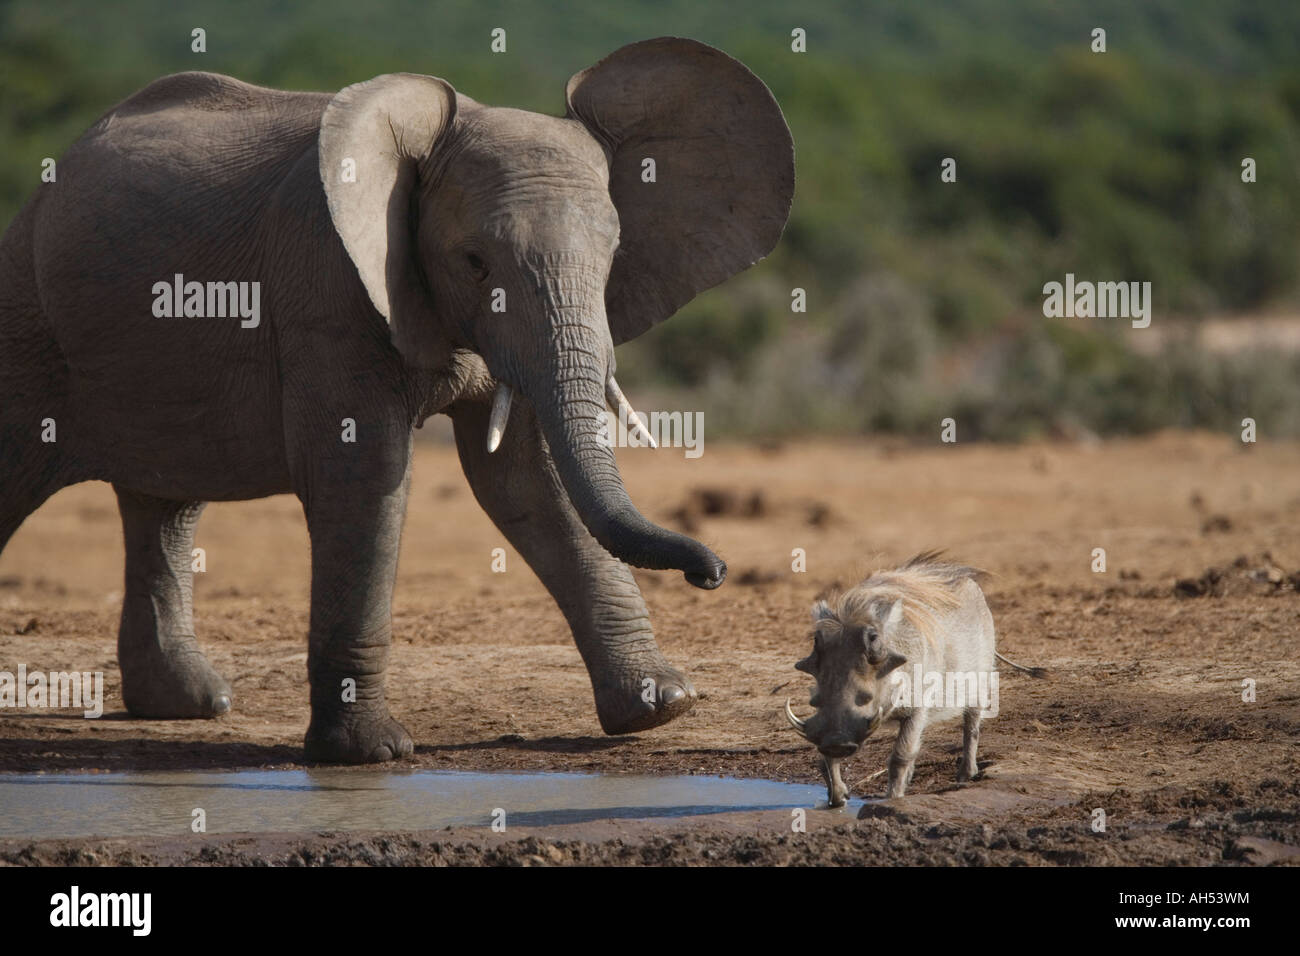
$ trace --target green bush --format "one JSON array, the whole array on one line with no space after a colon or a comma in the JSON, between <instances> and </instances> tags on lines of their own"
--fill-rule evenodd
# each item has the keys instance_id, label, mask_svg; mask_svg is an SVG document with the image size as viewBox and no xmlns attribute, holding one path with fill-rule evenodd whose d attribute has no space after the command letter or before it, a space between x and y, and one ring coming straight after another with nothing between
<instances>
[{"instance_id":1,"label":"green bush","mask_svg":"<svg viewBox=\"0 0 1300 956\"><path fill-rule=\"evenodd\" d=\"M1179 316L1294 308L1300 298L1300 70L1294 60L1300 5L1228 0L1104 0L1081 6L1046 0L958 0L941 8L909 2L697 4L694 0L530 3L489 0L322 0L302 6L234 0L230 4L13 0L0 4L0 222L7 222L37 186L40 160L60 153L107 107L159 75L184 69L211 69L274 87L330 89L396 69L438 74L481 101L560 113L566 77L627 41L667 33L694 36L736 54L772 86L796 141L797 195L786 234L770 261L708 293L619 354L626 378L682 404L707 401L719 428L743 434L875 430L933 433L937 413L967 415L973 434L1005 439L1075 427L1121 433L1175 424L1227 428L1244 404L1264 407L1279 427L1295 432L1292 358L1267 354L1215 358L1188 346L1154 358L1134 355L1095 327L1064 330L1039 319L1043 283L1071 272L1082 278L1153 282L1158 324ZM496 25L509 30L509 53L488 53L488 33ZM1089 52L1089 31L1100 23L1108 29L1109 52ZM198 24L208 30L208 53L191 53L188 34ZM808 30L808 53L790 52L791 26ZM808 290L808 314L789 312L793 287ZM1258 163L1258 182L1242 184L1240 164L1247 155ZM943 158L957 159L957 183L938 181Z\"/></svg>"}]
</instances>

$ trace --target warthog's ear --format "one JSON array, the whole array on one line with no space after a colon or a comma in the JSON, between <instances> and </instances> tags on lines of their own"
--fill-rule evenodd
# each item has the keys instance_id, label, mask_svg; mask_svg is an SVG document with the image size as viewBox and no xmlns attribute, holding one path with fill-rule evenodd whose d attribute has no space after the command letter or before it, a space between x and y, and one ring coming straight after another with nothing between
<instances>
[{"instance_id":1,"label":"warthog's ear","mask_svg":"<svg viewBox=\"0 0 1300 956\"><path fill-rule=\"evenodd\" d=\"M907 662L907 658L895 652L891 652L880 667L876 671L876 678L883 678Z\"/></svg>"},{"instance_id":2,"label":"warthog's ear","mask_svg":"<svg viewBox=\"0 0 1300 956\"><path fill-rule=\"evenodd\" d=\"M811 674L814 674L813 663L813 654L796 662L794 666L796 670Z\"/></svg>"},{"instance_id":3,"label":"warthog's ear","mask_svg":"<svg viewBox=\"0 0 1300 956\"><path fill-rule=\"evenodd\" d=\"M817 600L812 607L812 621L815 626L823 620L830 618L832 614L831 610L828 604L825 600Z\"/></svg>"},{"instance_id":4,"label":"warthog's ear","mask_svg":"<svg viewBox=\"0 0 1300 956\"><path fill-rule=\"evenodd\" d=\"M903 621L903 599L899 598L894 601L889 607L887 612L882 616L885 626L892 628L898 626Z\"/></svg>"}]
</instances>

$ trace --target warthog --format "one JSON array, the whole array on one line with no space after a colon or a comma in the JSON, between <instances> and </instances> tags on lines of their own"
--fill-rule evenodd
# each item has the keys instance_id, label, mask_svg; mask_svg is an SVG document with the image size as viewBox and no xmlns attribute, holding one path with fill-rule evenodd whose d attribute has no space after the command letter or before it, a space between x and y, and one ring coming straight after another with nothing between
<instances>
[{"instance_id":1,"label":"warthog","mask_svg":"<svg viewBox=\"0 0 1300 956\"><path fill-rule=\"evenodd\" d=\"M981 717L996 715L998 683L994 657L1019 668L996 653L993 619L976 579L983 573L976 569L939 561L936 553L922 553L896 569L877 571L851 590L813 605L814 649L794 666L816 678L809 703L818 711L806 720L795 716L787 699L785 713L793 728L819 749L831 807L843 806L849 794L841 775L841 765L885 719L899 721L899 732L889 763L887 797L902 797L911 779L924 730L928 724L963 717L963 746L957 769L957 781L969 781L977 772L976 756Z\"/></svg>"}]
</instances>

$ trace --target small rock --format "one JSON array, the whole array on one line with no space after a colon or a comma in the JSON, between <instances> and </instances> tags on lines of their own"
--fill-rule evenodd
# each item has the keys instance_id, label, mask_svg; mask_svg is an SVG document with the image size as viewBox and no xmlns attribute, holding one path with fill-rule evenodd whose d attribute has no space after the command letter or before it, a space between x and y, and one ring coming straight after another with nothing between
<instances>
[{"instance_id":1,"label":"small rock","mask_svg":"<svg viewBox=\"0 0 1300 956\"><path fill-rule=\"evenodd\" d=\"M868 802L863 805L858 812L857 819L861 820L876 819L888 819L901 824L907 824L915 822L914 818L902 810L885 803L874 803Z\"/></svg>"},{"instance_id":2,"label":"small rock","mask_svg":"<svg viewBox=\"0 0 1300 956\"><path fill-rule=\"evenodd\" d=\"M819 502L815 502L809 508L807 519L807 523L811 526L816 527L822 527L830 523L831 513L829 506Z\"/></svg>"},{"instance_id":3,"label":"small rock","mask_svg":"<svg viewBox=\"0 0 1300 956\"><path fill-rule=\"evenodd\" d=\"M1223 533L1231 531L1233 526L1231 521L1227 516L1220 514L1214 514L1206 518L1203 522L1201 528L1201 533L1204 535L1215 533Z\"/></svg>"},{"instance_id":4,"label":"small rock","mask_svg":"<svg viewBox=\"0 0 1300 956\"><path fill-rule=\"evenodd\" d=\"M1224 858L1241 860L1257 865L1269 865L1280 862L1294 862L1300 859L1300 848L1264 838L1249 836L1239 836L1230 840L1224 851Z\"/></svg>"}]
</instances>

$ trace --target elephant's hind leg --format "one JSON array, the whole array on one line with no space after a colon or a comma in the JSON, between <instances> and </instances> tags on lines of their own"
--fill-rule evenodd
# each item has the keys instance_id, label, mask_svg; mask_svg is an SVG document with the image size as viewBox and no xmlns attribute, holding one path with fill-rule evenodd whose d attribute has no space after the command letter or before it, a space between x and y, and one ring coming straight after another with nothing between
<instances>
[{"instance_id":1,"label":"elephant's hind leg","mask_svg":"<svg viewBox=\"0 0 1300 956\"><path fill-rule=\"evenodd\" d=\"M167 501L115 487L123 524L126 554L125 590L118 645L124 704L132 715L149 718L205 718L221 715L232 708L231 685L214 670L198 647L193 628L191 552L194 530L205 503Z\"/></svg>"},{"instance_id":2,"label":"elephant's hind leg","mask_svg":"<svg viewBox=\"0 0 1300 956\"><path fill-rule=\"evenodd\" d=\"M16 292L8 288L0 254L0 554L21 524L47 499L62 488L95 475L80 465L70 447L76 443L76 430L68 415L66 367L53 340L48 337L34 308L16 305L5 297Z\"/></svg>"},{"instance_id":3,"label":"elephant's hind leg","mask_svg":"<svg viewBox=\"0 0 1300 956\"><path fill-rule=\"evenodd\" d=\"M64 478L57 467L42 467L35 473L23 464L15 450L17 442L5 442L3 435L4 427L0 424L0 553L2 553L11 537L30 515L55 492L70 482Z\"/></svg>"}]
</instances>

